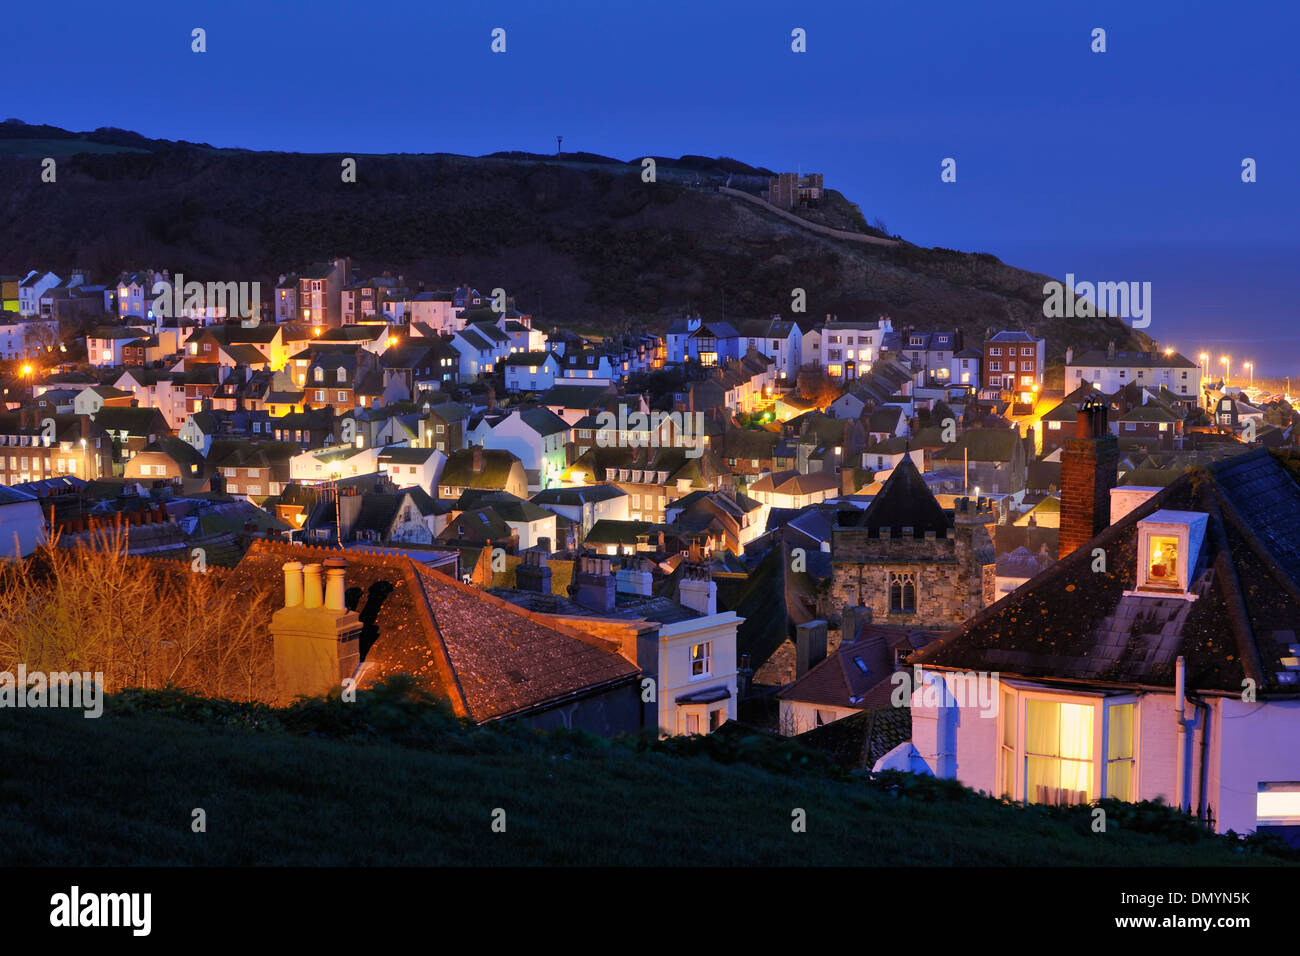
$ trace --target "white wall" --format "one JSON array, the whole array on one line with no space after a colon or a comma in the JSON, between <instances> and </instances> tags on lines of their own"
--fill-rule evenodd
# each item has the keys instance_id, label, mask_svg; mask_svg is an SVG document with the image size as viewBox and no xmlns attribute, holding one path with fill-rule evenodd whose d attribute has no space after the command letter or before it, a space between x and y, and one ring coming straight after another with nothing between
<instances>
[{"instance_id":1,"label":"white wall","mask_svg":"<svg viewBox=\"0 0 1300 956\"><path fill-rule=\"evenodd\" d=\"M1218 702L1219 719L1211 723L1211 771L1217 770L1217 786L1212 782L1209 801L1215 811L1217 827L1221 832L1231 828L1239 833L1255 830L1258 783L1264 782L1300 782L1300 700L1247 704L1236 698L1226 698Z\"/></svg>"}]
</instances>

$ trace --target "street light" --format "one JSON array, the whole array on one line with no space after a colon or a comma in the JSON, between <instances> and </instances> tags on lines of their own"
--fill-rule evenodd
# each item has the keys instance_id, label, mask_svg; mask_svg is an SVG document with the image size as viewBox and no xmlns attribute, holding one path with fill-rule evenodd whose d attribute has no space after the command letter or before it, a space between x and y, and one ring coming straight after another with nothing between
<instances>
[{"instance_id":1,"label":"street light","mask_svg":"<svg viewBox=\"0 0 1300 956\"><path fill-rule=\"evenodd\" d=\"M1230 377L1230 356L1225 355L1220 358L1220 362L1225 368L1225 373L1224 384L1225 388L1228 386Z\"/></svg>"},{"instance_id":2,"label":"street light","mask_svg":"<svg viewBox=\"0 0 1300 956\"><path fill-rule=\"evenodd\" d=\"M1249 387L1253 389L1253 362L1246 362L1245 367L1250 374L1249 381Z\"/></svg>"}]
</instances>

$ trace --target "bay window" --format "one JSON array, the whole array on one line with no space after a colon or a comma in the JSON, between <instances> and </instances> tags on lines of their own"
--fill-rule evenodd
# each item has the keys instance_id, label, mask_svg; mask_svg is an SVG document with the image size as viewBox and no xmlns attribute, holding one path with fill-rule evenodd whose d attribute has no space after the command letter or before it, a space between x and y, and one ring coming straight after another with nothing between
<instances>
[{"instance_id":1,"label":"bay window","mask_svg":"<svg viewBox=\"0 0 1300 956\"><path fill-rule=\"evenodd\" d=\"M1003 684L1000 697L997 776L1002 796L1012 800L1061 806L1091 803L1103 796L1126 801L1134 799L1136 784L1136 705L1133 698L1115 698L1070 696L1015 689Z\"/></svg>"}]
</instances>

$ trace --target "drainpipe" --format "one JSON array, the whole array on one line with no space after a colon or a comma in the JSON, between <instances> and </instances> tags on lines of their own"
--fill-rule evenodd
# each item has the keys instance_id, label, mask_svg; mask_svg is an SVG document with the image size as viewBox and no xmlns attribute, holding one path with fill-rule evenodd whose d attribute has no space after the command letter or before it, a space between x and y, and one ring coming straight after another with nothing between
<instances>
[{"instance_id":1,"label":"drainpipe","mask_svg":"<svg viewBox=\"0 0 1300 956\"><path fill-rule=\"evenodd\" d=\"M1201 699L1194 702L1202 721L1201 725L1202 731L1201 764L1198 797L1198 817L1204 819L1208 823L1210 819L1208 803L1208 773L1209 751L1209 721L1210 711L1207 703Z\"/></svg>"},{"instance_id":2,"label":"drainpipe","mask_svg":"<svg viewBox=\"0 0 1300 956\"><path fill-rule=\"evenodd\" d=\"M1176 779L1175 796L1177 809L1182 813L1186 810L1185 766L1186 762L1186 738L1188 723L1185 714L1185 659L1181 655L1176 658L1176 678L1175 685L1177 736Z\"/></svg>"}]
</instances>

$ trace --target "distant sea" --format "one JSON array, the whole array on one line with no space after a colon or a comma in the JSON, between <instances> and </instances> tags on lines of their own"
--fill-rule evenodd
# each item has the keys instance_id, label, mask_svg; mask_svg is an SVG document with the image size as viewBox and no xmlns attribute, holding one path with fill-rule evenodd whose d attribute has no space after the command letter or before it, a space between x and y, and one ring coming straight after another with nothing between
<instances>
[{"instance_id":1,"label":"distant sea","mask_svg":"<svg viewBox=\"0 0 1300 956\"><path fill-rule=\"evenodd\" d=\"M1253 362L1255 378L1292 376L1293 382L1300 382L1300 298L1295 295L1300 254L1300 244L1235 245L1210 243L1138 241L1127 243L1097 243L1061 241L1015 241L989 244L977 251L991 252L1010 265L1062 279L1071 272L1077 281L1151 281L1151 324L1143 330L1166 347L1173 347L1194 360L1202 352L1210 352L1218 369L1221 355L1230 355L1232 384L1245 384L1249 376L1242 363Z\"/></svg>"}]
</instances>

